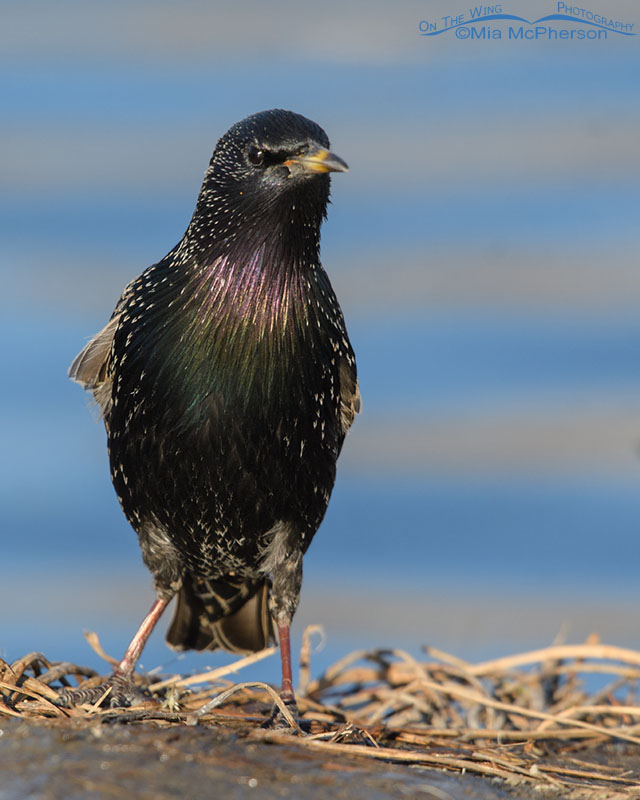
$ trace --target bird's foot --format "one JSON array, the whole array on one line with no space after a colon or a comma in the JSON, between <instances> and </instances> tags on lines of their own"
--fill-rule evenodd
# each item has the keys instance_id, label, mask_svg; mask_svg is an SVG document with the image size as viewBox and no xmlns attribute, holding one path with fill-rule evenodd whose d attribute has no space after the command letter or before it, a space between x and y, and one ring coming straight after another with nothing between
<instances>
[{"instance_id":1,"label":"bird's foot","mask_svg":"<svg viewBox=\"0 0 640 800\"><path fill-rule=\"evenodd\" d=\"M282 729L294 730L298 727L299 721L299 713L294 693L281 692L280 697L287 712L288 712L289 718L285 714L279 704L274 704L269 718L263 725L264 728L277 730ZM291 723L291 719L295 724L295 729Z\"/></svg>"},{"instance_id":2,"label":"bird's foot","mask_svg":"<svg viewBox=\"0 0 640 800\"><path fill-rule=\"evenodd\" d=\"M146 699L139 687L135 686L131 676L115 673L98 684L84 688L66 689L60 693L56 704L63 707L71 707L86 703L110 708L127 707L142 702Z\"/></svg>"}]
</instances>

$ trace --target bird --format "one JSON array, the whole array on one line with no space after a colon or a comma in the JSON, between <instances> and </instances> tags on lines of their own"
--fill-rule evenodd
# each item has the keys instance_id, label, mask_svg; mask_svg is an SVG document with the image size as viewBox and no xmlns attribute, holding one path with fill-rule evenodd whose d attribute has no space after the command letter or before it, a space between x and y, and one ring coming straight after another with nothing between
<instances>
[{"instance_id":1,"label":"bird","mask_svg":"<svg viewBox=\"0 0 640 800\"><path fill-rule=\"evenodd\" d=\"M291 669L290 626L300 598L303 558L326 512L336 475L336 462L361 403L355 357L338 300L320 260L320 228L327 215L331 173L348 172L347 163L331 151L327 133L312 120L292 111L275 109L258 112L233 125L216 143L187 231L175 247L126 286L106 326L86 344L70 365L69 377L91 392L105 424L112 481L125 516L137 534L144 562L152 574L156 598L111 677L120 686L132 686L135 667L152 630L172 598L177 600L165 640L171 648L252 653L279 641L282 673L281 699L297 712Z\"/></svg>"}]
</instances>

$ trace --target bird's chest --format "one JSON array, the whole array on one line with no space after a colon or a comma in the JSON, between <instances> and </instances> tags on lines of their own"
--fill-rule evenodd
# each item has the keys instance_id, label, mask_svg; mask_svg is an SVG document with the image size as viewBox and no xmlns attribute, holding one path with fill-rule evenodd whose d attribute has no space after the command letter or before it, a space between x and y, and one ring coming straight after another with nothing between
<instances>
[{"instance_id":1,"label":"bird's chest","mask_svg":"<svg viewBox=\"0 0 640 800\"><path fill-rule=\"evenodd\" d=\"M148 359L136 377L128 372L134 359L124 361L120 386L138 384L138 389L122 395L114 410L127 424L111 426L120 433L110 441L112 475L124 509L133 520L153 514L185 551L193 552L193 569L208 570L213 552L239 569L244 561L254 562L265 543L262 538L278 521L286 521L309 540L323 516L335 477L335 466L341 443L337 371L330 337L293 338L291 331L277 341L254 334L246 328L243 332L228 330L201 343L197 356L182 361L175 352L158 366Z\"/></svg>"},{"instance_id":2,"label":"bird's chest","mask_svg":"<svg viewBox=\"0 0 640 800\"><path fill-rule=\"evenodd\" d=\"M337 458L340 435L339 363L342 335L314 297L291 299L290 295L275 298L256 292L239 293L214 306L209 302L177 304L170 315L154 307L133 319L130 327L119 332L116 344L118 351L114 381L114 414L122 419L116 430L162 443L164 454L169 444L183 452L186 441L199 458L205 458L209 450L242 452L244 463L261 453L264 461L284 458L292 463L324 452Z\"/></svg>"},{"instance_id":3,"label":"bird's chest","mask_svg":"<svg viewBox=\"0 0 640 800\"><path fill-rule=\"evenodd\" d=\"M218 426L223 437L251 442L262 448L272 447L272 456L286 455L288 459L301 460L320 448L335 451L340 424L339 378L334 337L329 329L298 327L289 319L289 324L278 331L243 326L242 330L220 332L200 364L200 372L195 381L198 387L196 394L201 399L198 407L192 407L195 416L191 420L196 426L202 423ZM187 379L180 389L193 404L192 390Z\"/></svg>"}]
</instances>

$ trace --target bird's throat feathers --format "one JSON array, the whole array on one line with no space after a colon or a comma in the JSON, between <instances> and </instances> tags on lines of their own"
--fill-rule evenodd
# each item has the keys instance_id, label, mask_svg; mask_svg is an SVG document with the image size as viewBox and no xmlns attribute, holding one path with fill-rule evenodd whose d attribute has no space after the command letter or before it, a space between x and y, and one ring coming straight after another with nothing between
<instances>
[{"instance_id":1,"label":"bird's throat feathers","mask_svg":"<svg viewBox=\"0 0 640 800\"><path fill-rule=\"evenodd\" d=\"M295 252L291 243L276 235L249 246L251 238L211 261L190 259L190 268L180 270L180 245L174 253L169 272L175 275L166 282L173 290L158 318L154 351L160 362L157 375L174 375L171 391L189 398L189 408L195 412L211 396L238 411L243 404L249 410L254 404L290 402L285 399L292 391L302 390L307 373L312 384L314 379L314 363L304 364L311 354L332 353L333 345L327 336L326 324L321 324L326 303L336 302L328 278L319 263L317 248ZM183 386L176 385L173 363L182 362ZM297 385L292 386L293 365L297 363Z\"/></svg>"},{"instance_id":2,"label":"bird's throat feathers","mask_svg":"<svg viewBox=\"0 0 640 800\"><path fill-rule=\"evenodd\" d=\"M235 342L270 342L274 348L283 343L292 326L297 327L301 324L305 327L314 293L313 285L316 281L318 266L305 261L285 257L265 241L253 251L233 252L197 269L191 279L190 304L193 308L192 323L198 326L200 333L193 331L195 335L202 336L203 328L227 340L231 350Z\"/></svg>"}]
</instances>

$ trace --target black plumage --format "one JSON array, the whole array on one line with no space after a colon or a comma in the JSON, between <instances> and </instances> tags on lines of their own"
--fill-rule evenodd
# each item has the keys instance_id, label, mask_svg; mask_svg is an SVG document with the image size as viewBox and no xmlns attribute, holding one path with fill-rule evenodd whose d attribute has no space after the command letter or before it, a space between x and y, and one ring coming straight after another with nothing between
<instances>
[{"instance_id":1,"label":"black plumage","mask_svg":"<svg viewBox=\"0 0 640 800\"><path fill-rule=\"evenodd\" d=\"M346 164L330 151L327 136L319 126L294 112L275 110L258 113L233 126L217 143L190 223L179 245L127 286L107 326L81 351L70 368L70 376L94 393L107 429L112 480L125 514L138 534L144 560L154 576L157 599L115 673L120 677L130 676L149 633L168 602L177 594L177 607L166 640L175 648L213 649L220 646L236 652L256 651L269 644L278 628L283 664L283 696L293 702L288 638L290 622L298 604L303 557L325 513L334 482L338 454L360 404L355 360L337 299L319 259L320 225L327 212L331 171L346 171Z\"/></svg>"}]
</instances>

